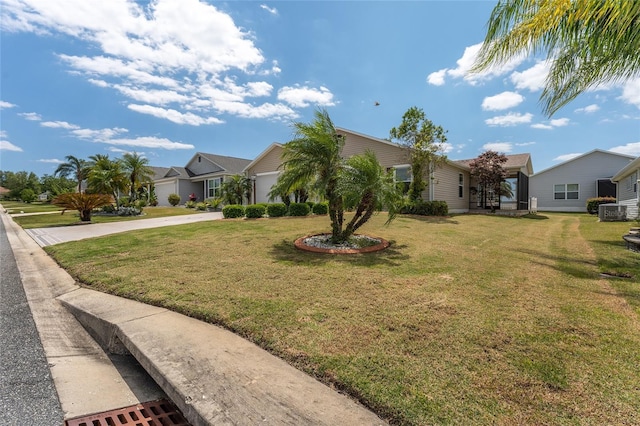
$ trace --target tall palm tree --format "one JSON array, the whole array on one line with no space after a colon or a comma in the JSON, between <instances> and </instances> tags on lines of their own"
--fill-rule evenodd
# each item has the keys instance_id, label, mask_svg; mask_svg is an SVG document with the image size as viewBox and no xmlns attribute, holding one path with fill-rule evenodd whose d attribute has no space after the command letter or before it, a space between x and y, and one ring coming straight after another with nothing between
<instances>
[{"instance_id":1,"label":"tall palm tree","mask_svg":"<svg viewBox=\"0 0 640 426\"><path fill-rule=\"evenodd\" d=\"M142 185L151 182L153 175L153 171L149 166L149 160L135 152L124 154L122 158L122 165L128 176L130 188L130 201L134 201L137 197L138 191Z\"/></svg>"},{"instance_id":2,"label":"tall palm tree","mask_svg":"<svg viewBox=\"0 0 640 426\"><path fill-rule=\"evenodd\" d=\"M94 156L90 156L91 166L88 176L88 187L91 192L110 195L115 199L117 207L119 205L119 194L127 189L127 176L123 169L121 161L117 160L112 160L106 155L99 154Z\"/></svg>"},{"instance_id":3,"label":"tall palm tree","mask_svg":"<svg viewBox=\"0 0 640 426\"><path fill-rule=\"evenodd\" d=\"M544 111L549 117L584 91L602 84L619 82L640 76L640 1L630 0L605 1L601 0L502 0L495 6L490 17L486 37L472 72L478 72L506 62L523 54L545 53L552 65L541 97Z\"/></svg>"},{"instance_id":4,"label":"tall palm tree","mask_svg":"<svg viewBox=\"0 0 640 426\"><path fill-rule=\"evenodd\" d=\"M343 200L337 189L339 173L343 166L341 152L344 145L344 136L338 134L326 110L315 110L315 120L308 124L299 122L294 122L294 139L284 145L282 154L283 162L280 166L283 170L278 179L277 186L285 193L290 193L309 184L315 186L319 193L323 194L329 205L329 212L332 228L332 242L339 242L344 218Z\"/></svg>"},{"instance_id":5,"label":"tall palm tree","mask_svg":"<svg viewBox=\"0 0 640 426\"><path fill-rule=\"evenodd\" d=\"M55 170L54 175L62 177L68 177L73 176L77 182L78 186L78 193L82 192L82 183L87 177L89 169L89 165L87 161L83 159L80 159L72 155L69 155L65 157L66 162L61 163Z\"/></svg>"}]
</instances>

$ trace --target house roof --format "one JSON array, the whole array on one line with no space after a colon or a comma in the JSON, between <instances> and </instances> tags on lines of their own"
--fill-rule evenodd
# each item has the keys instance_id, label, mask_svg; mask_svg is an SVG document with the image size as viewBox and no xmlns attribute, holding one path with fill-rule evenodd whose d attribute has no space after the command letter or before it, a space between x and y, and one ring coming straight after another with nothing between
<instances>
[{"instance_id":1,"label":"house roof","mask_svg":"<svg viewBox=\"0 0 640 426\"><path fill-rule=\"evenodd\" d=\"M505 169L519 169L524 167L528 168L530 173L532 172L531 157L529 153L525 153L521 154L516 154L506 155L507 159L504 165L503 165ZM452 163L462 166L468 170L470 167L470 163L477 159L473 159L457 160L452 161Z\"/></svg>"},{"instance_id":2,"label":"house roof","mask_svg":"<svg viewBox=\"0 0 640 426\"><path fill-rule=\"evenodd\" d=\"M592 155L596 153L600 153L617 156L625 158L633 159L636 157L632 156L613 152L599 149L595 149L588 152L575 157L563 162L550 167L539 172L535 175L539 175L545 173L556 168L585 157Z\"/></svg>"},{"instance_id":3,"label":"house roof","mask_svg":"<svg viewBox=\"0 0 640 426\"><path fill-rule=\"evenodd\" d=\"M626 166L617 173L611 178L611 181L616 182L620 181L620 179L621 179L632 172L632 171L636 169L640 169L640 156L631 161L627 166ZM638 179L640 179L640 176L638 176Z\"/></svg>"},{"instance_id":4,"label":"house roof","mask_svg":"<svg viewBox=\"0 0 640 426\"><path fill-rule=\"evenodd\" d=\"M164 178L169 171L171 169L167 167L162 167L150 166L150 168L153 172L152 180L158 180Z\"/></svg>"},{"instance_id":5,"label":"house roof","mask_svg":"<svg viewBox=\"0 0 640 426\"><path fill-rule=\"evenodd\" d=\"M219 166L222 170L230 173L231 174L238 174L242 173L246 166L252 162L252 160L241 158L205 153L196 153L196 155L200 155L215 164Z\"/></svg>"}]
</instances>

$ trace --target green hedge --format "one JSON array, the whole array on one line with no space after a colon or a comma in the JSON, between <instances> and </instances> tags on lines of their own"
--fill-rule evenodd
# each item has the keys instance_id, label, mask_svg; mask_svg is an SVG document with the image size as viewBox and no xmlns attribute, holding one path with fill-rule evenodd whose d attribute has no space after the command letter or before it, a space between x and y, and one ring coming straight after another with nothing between
<instances>
[{"instance_id":1,"label":"green hedge","mask_svg":"<svg viewBox=\"0 0 640 426\"><path fill-rule=\"evenodd\" d=\"M316 215L324 215L328 214L328 202L323 202L314 204L312 211Z\"/></svg>"},{"instance_id":2,"label":"green hedge","mask_svg":"<svg viewBox=\"0 0 640 426\"><path fill-rule=\"evenodd\" d=\"M268 216L271 217L281 217L286 215L287 211L287 206L283 203L275 203L271 204L268 204L266 208Z\"/></svg>"},{"instance_id":3,"label":"green hedge","mask_svg":"<svg viewBox=\"0 0 640 426\"><path fill-rule=\"evenodd\" d=\"M291 203L289 207L289 215L292 216L306 216L310 213L310 209L308 204L304 203Z\"/></svg>"},{"instance_id":4,"label":"green hedge","mask_svg":"<svg viewBox=\"0 0 640 426\"><path fill-rule=\"evenodd\" d=\"M173 193L168 195L168 201L172 206L176 206L180 203L181 199L179 195L175 193Z\"/></svg>"},{"instance_id":5,"label":"green hedge","mask_svg":"<svg viewBox=\"0 0 640 426\"><path fill-rule=\"evenodd\" d=\"M240 205L228 205L224 207L223 207L222 211L224 219L225 218L237 218L244 217L245 213L245 209L244 206Z\"/></svg>"},{"instance_id":6,"label":"green hedge","mask_svg":"<svg viewBox=\"0 0 640 426\"><path fill-rule=\"evenodd\" d=\"M598 197L596 198L591 198L587 199L586 207L588 214L599 214L599 208L600 204L607 204L616 202L616 198L612 197Z\"/></svg>"},{"instance_id":7,"label":"green hedge","mask_svg":"<svg viewBox=\"0 0 640 426\"><path fill-rule=\"evenodd\" d=\"M246 206L245 210L245 214L247 218L260 218L265 215L266 210L265 206L262 204L253 204L255 205L250 205Z\"/></svg>"},{"instance_id":8,"label":"green hedge","mask_svg":"<svg viewBox=\"0 0 640 426\"><path fill-rule=\"evenodd\" d=\"M426 216L444 216L448 215L448 204L444 201L428 201L421 200L409 203L408 203L403 206L400 211L401 214L410 214Z\"/></svg>"}]
</instances>

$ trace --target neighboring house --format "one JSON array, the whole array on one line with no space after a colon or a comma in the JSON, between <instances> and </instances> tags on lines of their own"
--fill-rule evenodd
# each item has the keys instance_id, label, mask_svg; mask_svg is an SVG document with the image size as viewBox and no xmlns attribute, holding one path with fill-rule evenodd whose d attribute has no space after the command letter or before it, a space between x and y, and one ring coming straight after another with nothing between
<instances>
[{"instance_id":1,"label":"neighboring house","mask_svg":"<svg viewBox=\"0 0 640 426\"><path fill-rule=\"evenodd\" d=\"M490 209L492 205L497 209L502 210L506 210L529 211L529 185L530 177L533 173L533 167L531 157L527 152L522 154L517 154L505 155L507 159L503 166L507 173L506 184L510 189L511 195L505 195L497 196L490 190L480 188L477 182L472 177L470 180L468 203L466 207L466 211L483 209ZM452 162L458 165L470 175L470 163L476 159L466 159ZM454 213L458 211L449 209Z\"/></svg>"},{"instance_id":2,"label":"neighboring house","mask_svg":"<svg viewBox=\"0 0 640 426\"><path fill-rule=\"evenodd\" d=\"M537 198L537 207L539 211L586 212L586 203L589 198L604 196L616 197L616 187L611 181L612 176L631 162L635 157L596 149L589 152L544 170L533 175L530 180L530 196Z\"/></svg>"},{"instance_id":3,"label":"neighboring house","mask_svg":"<svg viewBox=\"0 0 640 426\"><path fill-rule=\"evenodd\" d=\"M10 189L0 186L0 199L5 198L3 197L8 197L11 191Z\"/></svg>"},{"instance_id":4,"label":"neighboring house","mask_svg":"<svg viewBox=\"0 0 640 426\"><path fill-rule=\"evenodd\" d=\"M46 202L51 196L50 190L45 192L41 193L38 196L38 201L42 202Z\"/></svg>"},{"instance_id":5,"label":"neighboring house","mask_svg":"<svg viewBox=\"0 0 640 426\"><path fill-rule=\"evenodd\" d=\"M633 219L639 217L640 201L640 157L637 157L616 173L611 179L612 182L617 183L617 191L616 196L617 200L617 204L627 206L627 218Z\"/></svg>"},{"instance_id":6,"label":"neighboring house","mask_svg":"<svg viewBox=\"0 0 640 426\"><path fill-rule=\"evenodd\" d=\"M184 167L152 167L154 174L153 180L157 199L160 206L169 206L168 195L174 193L180 195L181 203L188 201L191 194L195 194L197 200L202 201L208 198L215 198L220 197L222 184L226 177L244 173L243 169L252 161L247 159L197 152Z\"/></svg>"}]
</instances>

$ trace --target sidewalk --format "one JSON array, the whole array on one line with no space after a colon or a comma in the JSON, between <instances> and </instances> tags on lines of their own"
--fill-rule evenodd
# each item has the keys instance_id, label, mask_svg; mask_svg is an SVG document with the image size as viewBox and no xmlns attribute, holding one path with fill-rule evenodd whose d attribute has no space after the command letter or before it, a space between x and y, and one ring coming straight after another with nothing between
<instances>
[{"instance_id":1,"label":"sidewalk","mask_svg":"<svg viewBox=\"0 0 640 426\"><path fill-rule=\"evenodd\" d=\"M110 352L132 354L193 425L334 425L341 424L364 425L383 425L384 421L356 402L321 383L253 344L226 330L164 309L79 287L67 273L59 268L6 214L2 214L21 273L30 302L37 306L35 317L47 357L51 357L52 373L66 418L74 416L117 408L130 404L123 401L133 393L124 391L120 402L110 401L99 377L108 373L113 378L110 364L94 339ZM57 354L47 349L49 338L62 334L57 340L68 341L66 349L70 352L77 346L72 339L80 338L81 350L103 362L107 373L100 372L99 365L90 365L94 369L76 370L81 362L71 357L65 365L56 358ZM215 213L123 222L126 226L118 227L117 232L211 219ZM110 233L95 225L85 225L64 236L57 234L56 239L70 241ZM76 336L77 330L68 325L70 311L81 322L93 339L83 329L80 337ZM52 236L47 232L38 234L40 245ZM73 396L67 390L76 385L82 389Z\"/></svg>"}]
</instances>

